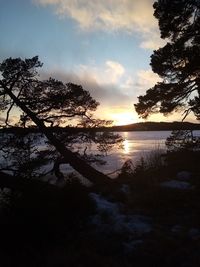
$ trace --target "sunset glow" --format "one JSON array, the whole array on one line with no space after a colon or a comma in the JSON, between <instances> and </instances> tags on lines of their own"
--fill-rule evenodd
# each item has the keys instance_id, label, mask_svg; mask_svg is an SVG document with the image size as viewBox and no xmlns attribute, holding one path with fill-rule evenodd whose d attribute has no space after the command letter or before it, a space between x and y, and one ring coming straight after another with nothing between
<instances>
[{"instance_id":1,"label":"sunset glow","mask_svg":"<svg viewBox=\"0 0 200 267\"><path fill-rule=\"evenodd\" d=\"M50 77L69 83L79 84L91 93L92 97L100 103L97 113L100 119L113 120L115 125L123 125L138 122L138 117L134 110L133 104L137 102L137 96L142 95L159 81L159 77L150 68L150 57L154 50L163 46L163 41L160 37L158 24L153 14L153 0L144 0L140 1L132 0L121 1L105 0L98 1L90 0L78 0L74 1L66 0L41 0L13 1L3 1L0 11L2 34L1 39L1 60L11 57L29 58L37 54L44 65L40 75L41 79L46 79ZM172 121L181 118L180 112L176 118L172 114L167 120ZM158 121L157 117L150 117L149 120ZM162 116L161 120L167 121Z\"/></svg>"},{"instance_id":2,"label":"sunset glow","mask_svg":"<svg viewBox=\"0 0 200 267\"><path fill-rule=\"evenodd\" d=\"M137 115L136 115L133 110L132 112L118 112L111 114L110 115L111 119L113 120L113 124L116 125L126 125L130 124L135 123L138 121Z\"/></svg>"}]
</instances>

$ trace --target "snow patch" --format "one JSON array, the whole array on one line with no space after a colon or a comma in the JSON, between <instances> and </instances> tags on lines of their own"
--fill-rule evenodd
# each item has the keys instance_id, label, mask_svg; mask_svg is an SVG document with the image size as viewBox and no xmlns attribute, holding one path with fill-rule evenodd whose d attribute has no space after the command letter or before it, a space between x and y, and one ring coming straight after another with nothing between
<instances>
[{"instance_id":1,"label":"snow patch","mask_svg":"<svg viewBox=\"0 0 200 267\"><path fill-rule=\"evenodd\" d=\"M167 181L160 184L162 187L166 187L176 189L185 190L189 190L194 188L189 182L174 180L169 180L171 181Z\"/></svg>"},{"instance_id":2,"label":"snow patch","mask_svg":"<svg viewBox=\"0 0 200 267\"><path fill-rule=\"evenodd\" d=\"M139 215L129 215L123 214L120 212L118 204L116 203L111 202L107 200L101 196L95 193L91 193L90 196L95 202L96 204L97 214L92 217L91 223L97 226L98 226L98 231L101 231L109 233L113 232L118 233L125 233L137 235L141 235L147 233L148 233L152 230L151 221L148 217Z\"/></svg>"}]
</instances>

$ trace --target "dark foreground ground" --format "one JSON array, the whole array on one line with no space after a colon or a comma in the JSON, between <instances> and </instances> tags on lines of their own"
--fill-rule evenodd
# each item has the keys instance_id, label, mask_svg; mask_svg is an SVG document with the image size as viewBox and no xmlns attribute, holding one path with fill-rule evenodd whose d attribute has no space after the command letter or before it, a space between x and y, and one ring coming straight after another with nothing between
<instances>
[{"instance_id":1,"label":"dark foreground ground","mask_svg":"<svg viewBox=\"0 0 200 267\"><path fill-rule=\"evenodd\" d=\"M0 266L38 266L51 266L88 267L92 266L101 267L105 266L114 267L144 266L153 267L160 266L165 267L178 266L183 267L200 266L200 152L182 152L170 154L163 164L158 159L148 166L141 160L132 173L128 167L124 168L112 188L105 188L100 192L96 189L85 188L75 181L70 182L56 195L41 191L25 193L9 191L5 189L1 191L0 243Z\"/></svg>"}]
</instances>

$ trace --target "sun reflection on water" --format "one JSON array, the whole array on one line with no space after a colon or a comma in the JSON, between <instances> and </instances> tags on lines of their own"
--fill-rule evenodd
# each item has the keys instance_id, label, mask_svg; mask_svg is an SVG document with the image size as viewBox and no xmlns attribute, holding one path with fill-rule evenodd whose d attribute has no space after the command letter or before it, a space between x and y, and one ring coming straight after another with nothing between
<instances>
[{"instance_id":1,"label":"sun reflection on water","mask_svg":"<svg viewBox=\"0 0 200 267\"><path fill-rule=\"evenodd\" d=\"M130 145L129 141L125 139L123 142L123 153L125 154L129 154L130 150Z\"/></svg>"}]
</instances>

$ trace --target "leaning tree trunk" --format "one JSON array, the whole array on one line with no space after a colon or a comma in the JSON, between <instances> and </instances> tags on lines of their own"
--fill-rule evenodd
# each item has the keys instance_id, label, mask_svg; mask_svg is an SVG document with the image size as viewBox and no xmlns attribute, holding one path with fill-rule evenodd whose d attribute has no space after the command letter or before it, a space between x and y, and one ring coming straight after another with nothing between
<instances>
[{"instance_id":1,"label":"leaning tree trunk","mask_svg":"<svg viewBox=\"0 0 200 267\"><path fill-rule=\"evenodd\" d=\"M31 119L38 127L40 130L57 150L62 156L66 162L70 164L73 168L90 181L95 184L100 184L111 183L112 179L109 178L109 177L95 169L80 158L78 157L72 152L68 149L54 136L52 132L50 132L43 122L43 121L38 118L34 112L33 112L25 105L5 86L4 87L5 91L15 103L15 104L23 110Z\"/></svg>"}]
</instances>

